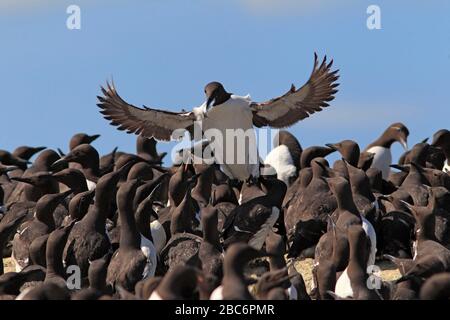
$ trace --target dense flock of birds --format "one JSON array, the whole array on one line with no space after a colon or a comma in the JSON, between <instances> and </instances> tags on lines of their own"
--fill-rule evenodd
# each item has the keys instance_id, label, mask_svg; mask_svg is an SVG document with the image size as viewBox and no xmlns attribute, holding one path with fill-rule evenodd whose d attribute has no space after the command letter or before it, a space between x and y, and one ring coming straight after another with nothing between
<instances>
[{"instance_id":1,"label":"dense flock of birds","mask_svg":"<svg viewBox=\"0 0 450 320\"><path fill-rule=\"evenodd\" d=\"M3 259L10 256L16 270L4 273L4 265L0 266L0 299L36 300L51 299L141 299L159 300L182 299L289 299L293 300L328 299L450 299L450 177L446 171L450 155L450 133L447 129L436 132L429 144L425 141L416 144L402 155L397 164L392 164L386 152L397 141L405 144L409 131L400 123L388 127L380 138L363 150L352 140L303 149L295 137L286 131L279 131L279 142L264 161L276 170L276 174L263 176L251 182L231 181L216 165L179 163L164 167L154 139L137 138L136 154L114 151L101 157L91 144L99 135L77 134L71 138L68 153L39 147L20 147L12 152L0 149L0 251ZM400 271L401 277L393 281L383 281L367 270L381 260L390 260ZM295 267L295 260L314 258L312 285L310 289ZM325 157L334 152L341 154L331 167Z\"/></svg>"}]
</instances>

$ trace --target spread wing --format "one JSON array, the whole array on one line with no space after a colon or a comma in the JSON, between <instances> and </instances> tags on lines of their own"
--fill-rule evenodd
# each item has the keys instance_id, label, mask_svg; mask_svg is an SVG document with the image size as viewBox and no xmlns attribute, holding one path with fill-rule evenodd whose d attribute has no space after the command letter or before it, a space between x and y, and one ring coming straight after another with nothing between
<instances>
[{"instance_id":1,"label":"spread wing","mask_svg":"<svg viewBox=\"0 0 450 320\"><path fill-rule=\"evenodd\" d=\"M104 115L105 119L109 120L111 125L117 126L118 130L125 130L129 133L134 133L148 138L153 137L158 140L162 140L169 141L174 130L181 129L185 129L191 132L191 138L194 124L196 118L193 112L181 112L179 113L149 108L139 108L125 102L118 94L113 84L107 83L106 88L100 87L104 96L97 96L99 102L97 105L103 110L99 111Z\"/></svg>"},{"instance_id":2,"label":"spread wing","mask_svg":"<svg viewBox=\"0 0 450 320\"><path fill-rule=\"evenodd\" d=\"M314 113L322 110L322 108L329 106L328 102L334 99L334 95L338 90L336 89L339 84L335 82L339 77L337 74L339 70L331 71L332 61L327 64L325 55L323 62L319 65L317 58L317 54L315 54L314 68L310 77L306 84L297 90L293 84L289 91L283 95L265 102L259 103L254 102L250 106L253 112L253 122L256 127L269 126L277 128L282 128L290 126Z\"/></svg>"}]
</instances>

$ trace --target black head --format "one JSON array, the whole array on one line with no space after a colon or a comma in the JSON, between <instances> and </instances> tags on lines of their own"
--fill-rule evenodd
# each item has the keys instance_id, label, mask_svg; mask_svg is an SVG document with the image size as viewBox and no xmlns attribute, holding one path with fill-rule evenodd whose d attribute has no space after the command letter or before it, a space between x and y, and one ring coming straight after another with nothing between
<instances>
[{"instance_id":1,"label":"black head","mask_svg":"<svg viewBox=\"0 0 450 320\"><path fill-rule=\"evenodd\" d=\"M205 86L205 92L207 100L206 104L207 106L207 110L212 104L212 106L216 106L221 104L225 102L230 98L231 94L227 92L221 83L217 82L211 82Z\"/></svg>"},{"instance_id":2,"label":"black head","mask_svg":"<svg viewBox=\"0 0 450 320\"><path fill-rule=\"evenodd\" d=\"M407 127L402 123L395 123L391 125L390 125L385 131L383 135L388 142L392 142L396 141L400 143L404 148L406 151L408 148L407 143L407 139L409 135L409 131Z\"/></svg>"},{"instance_id":3,"label":"black head","mask_svg":"<svg viewBox=\"0 0 450 320\"><path fill-rule=\"evenodd\" d=\"M14 150L13 155L25 160L29 160L33 155L45 149L47 147L35 147L25 146L21 146L19 147L18 147Z\"/></svg>"},{"instance_id":4,"label":"black head","mask_svg":"<svg viewBox=\"0 0 450 320\"><path fill-rule=\"evenodd\" d=\"M301 168L304 168L312 166L311 165L312 160L319 157L325 157L330 154L336 151L337 150L327 147L317 146L313 146L305 149L302 153L300 159L300 164Z\"/></svg>"},{"instance_id":5,"label":"black head","mask_svg":"<svg viewBox=\"0 0 450 320\"><path fill-rule=\"evenodd\" d=\"M73 168L67 168L52 174L53 177L59 182L64 184L69 187L73 189L81 188L82 189L87 190L86 180L85 176L80 170Z\"/></svg>"},{"instance_id":6,"label":"black head","mask_svg":"<svg viewBox=\"0 0 450 320\"><path fill-rule=\"evenodd\" d=\"M432 146L433 146L441 148L444 148L450 145L450 131L446 129L442 129L438 131L433 135L433 139Z\"/></svg>"},{"instance_id":7,"label":"black head","mask_svg":"<svg viewBox=\"0 0 450 320\"><path fill-rule=\"evenodd\" d=\"M69 143L69 149L72 150L76 147L82 144L89 144L101 136L97 134L93 135L89 135L85 133L77 133L79 134L75 134L71 139Z\"/></svg>"},{"instance_id":8,"label":"black head","mask_svg":"<svg viewBox=\"0 0 450 320\"><path fill-rule=\"evenodd\" d=\"M360 149L357 143L351 140L344 140L338 143L326 144L327 148L328 147L339 152L345 160L354 166L357 166L360 154Z\"/></svg>"},{"instance_id":9,"label":"black head","mask_svg":"<svg viewBox=\"0 0 450 320\"><path fill-rule=\"evenodd\" d=\"M145 162L139 162L134 165L133 166L128 173L127 180L131 180L139 178L140 179L144 181L150 181L153 179L153 175L152 166L149 164Z\"/></svg>"},{"instance_id":10,"label":"black head","mask_svg":"<svg viewBox=\"0 0 450 320\"><path fill-rule=\"evenodd\" d=\"M18 169L18 167L13 165L3 165L0 161L0 176L6 174L11 171Z\"/></svg>"},{"instance_id":11,"label":"black head","mask_svg":"<svg viewBox=\"0 0 450 320\"><path fill-rule=\"evenodd\" d=\"M39 187L45 186L55 181L55 180L50 172L48 172L42 171L44 172L39 172L35 173L32 175L24 177L25 176L19 177L12 177L11 180L13 180L26 183L34 186Z\"/></svg>"},{"instance_id":12,"label":"black head","mask_svg":"<svg viewBox=\"0 0 450 320\"><path fill-rule=\"evenodd\" d=\"M95 189L93 190L87 191L79 193L72 198L69 203L69 215L70 215L72 219L76 219L81 220L81 219L86 213L95 196Z\"/></svg>"},{"instance_id":13,"label":"black head","mask_svg":"<svg viewBox=\"0 0 450 320\"><path fill-rule=\"evenodd\" d=\"M51 167L53 170L58 169L61 163L74 162L78 163L83 166L89 163L94 162L98 164L99 160L99 153L95 148L88 144L81 144L73 149L61 159L53 163Z\"/></svg>"},{"instance_id":14,"label":"black head","mask_svg":"<svg viewBox=\"0 0 450 320\"><path fill-rule=\"evenodd\" d=\"M33 168L36 168L37 170L44 171L49 171L51 168L52 164L59 160L61 158L58 153L51 149L47 149L42 152L38 155L33 163Z\"/></svg>"},{"instance_id":15,"label":"black head","mask_svg":"<svg viewBox=\"0 0 450 320\"><path fill-rule=\"evenodd\" d=\"M18 157L5 150L0 150L0 162L5 165L14 165L18 167L23 170L27 169L27 165L30 162L26 160Z\"/></svg>"}]
</instances>

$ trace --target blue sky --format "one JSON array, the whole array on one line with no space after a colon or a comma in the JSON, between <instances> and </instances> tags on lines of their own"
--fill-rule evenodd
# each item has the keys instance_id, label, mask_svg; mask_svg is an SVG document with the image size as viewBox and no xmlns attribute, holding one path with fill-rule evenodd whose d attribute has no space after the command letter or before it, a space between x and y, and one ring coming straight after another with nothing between
<instances>
[{"instance_id":1,"label":"blue sky","mask_svg":"<svg viewBox=\"0 0 450 320\"><path fill-rule=\"evenodd\" d=\"M330 108L290 128L304 147L338 141L347 138L357 140L363 148L374 139L392 122L402 121L411 129L410 145L432 135L437 130L448 126L450 117L449 101L450 45L450 1L328 0L317 1L293 0L171 0L146 0L126 1L104 0L3 0L0 4L0 82L1 102L0 149L12 150L19 145L40 145L67 150L69 138L76 132L98 133L103 136L93 144L103 154L118 146L123 151L134 151L135 137L116 130L101 117L96 106L96 96L99 92L99 86L112 77L120 94L131 103L175 110L188 109L204 101L203 86L213 80L221 81L230 92L243 95L250 93L254 101L262 101L284 93L292 83L302 85L311 72L314 52L334 58L336 67L341 70L340 90ZM369 31L366 26L366 9L371 3L381 7L382 29ZM81 30L67 30L66 25L66 9L71 3L81 7ZM160 144L161 151L168 151L174 144ZM399 156L402 146L396 144L393 157Z\"/></svg>"}]
</instances>

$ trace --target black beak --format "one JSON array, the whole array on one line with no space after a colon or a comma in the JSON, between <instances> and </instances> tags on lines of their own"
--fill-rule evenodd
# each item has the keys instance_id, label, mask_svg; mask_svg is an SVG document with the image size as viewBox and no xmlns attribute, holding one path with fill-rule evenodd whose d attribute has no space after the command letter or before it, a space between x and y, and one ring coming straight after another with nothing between
<instances>
[{"instance_id":1,"label":"black beak","mask_svg":"<svg viewBox=\"0 0 450 320\"><path fill-rule=\"evenodd\" d=\"M101 136L99 134L95 134L91 136L90 135L88 139L90 144L92 142Z\"/></svg>"},{"instance_id":2,"label":"black beak","mask_svg":"<svg viewBox=\"0 0 450 320\"><path fill-rule=\"evenodd\" d=\"M8 165L3 167L3 172L6 173L14 170L19 169L19 167L14 165Z\"/></svg>"},{"instance_id":3,"label":"black beak","mask_svg":"<svg viewBox=\"0 0 450 320\"><path fill-rule=\"evenodd\" d=\"M439 148L438 143L438 139L434 138L433 139L433 140L430 145L433 147Z\"/></svg>"},{"instance_id":4,"label":"black beak","mask_svg":"<svg viewBox=\"0 0 450 320\"><path fill-rule=\"evenodd\" d=\"M65 157L62 158L56 161L51 165L51 169L54 171L58 171L63 168L64 168L65 164L66 166L68 162Z\"/></svg>"},{"instance_id":5,"label":"black beak","mask_svg":"<svg viewBox=\"0 0 450 320\"><path fill-rule=\"evenodd\" d=\"M11 179L11 180L25 183L29 184L34 185L33 181L31 179L22 177L13 177L9 179Z\"/></svg>"},{"instance_id":6,"label":"black beak","mask_svg":"<svg viewBox=\"0 0 450 320\"><path fill-rule=\"evenodd\" d=\"M337 144L327 143L324 145L331 149L335 151L337 151Z\"/></svg>"},{"instance_id":7,"label":"black beak","mask_svg":"<svg viewBox=\"0 0 450 320\"><path fill-rule=\"evenodd\" d=\"M206 104L206 109L208 110L213 103L215 99L215 97L213 96L209 96L211 97L208 97Z\"/></svg>"},{"instance_id":8,"label":"black beak","mask_svg":"<svg viewBox=\"0 0 450 320\"><path fill-rule=\"evenodd\" d=\"M405 151L408 150L407 138L408 136L404 133L402 132L398 140L398 141L403 147Z\"/></svg>"}]
</instances>

